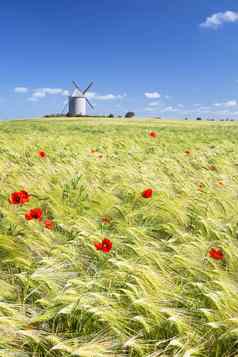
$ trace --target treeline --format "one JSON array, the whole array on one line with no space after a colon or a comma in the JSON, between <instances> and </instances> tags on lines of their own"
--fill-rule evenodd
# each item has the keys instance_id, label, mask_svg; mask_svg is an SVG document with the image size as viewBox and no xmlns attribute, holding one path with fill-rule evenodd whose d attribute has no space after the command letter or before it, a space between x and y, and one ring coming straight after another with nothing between
<instances>
[{"instance_id":1,"label":"treeline","mask_svg":"<svg viewBox=\"0 0 238 357\"><path fill-rule=\"evenodd\" d=\"M114 115L110 113L109 115L72 115L68 113L66 114L61 114L55 113L57 114L48 114L43 116L44 118L61 117L79 117L88 118L86 117L95 118L111 118L118 117L116 118L121 118L124 116L118 115ZM124 117L127 118L131 118L135 116L135 113L133 112L127 112Z\"/></svg>"},{"instance_id":2,"label":"treeline","mask_svg":"<svg viewBox=\"0 0 238 357\"><path fill-rule=\"evenodd\" d=\"M204 117L204 119L200 117L197 117L196 120L199 121L203 120L212 121L234 121L234 119L228 119L230 118L222 119L207 118L205 119ZM189 120L187 117L183 120Z\"/></svg>"}]
</instances>

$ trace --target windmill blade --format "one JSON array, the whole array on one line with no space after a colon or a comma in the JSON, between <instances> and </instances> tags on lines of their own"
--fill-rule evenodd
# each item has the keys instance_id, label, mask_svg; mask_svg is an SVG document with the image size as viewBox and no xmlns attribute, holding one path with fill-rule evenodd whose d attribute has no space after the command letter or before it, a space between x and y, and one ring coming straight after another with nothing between
<instances>
[{"instance_id":1,"label":"windmill blade","mask_svg":"<svg viewBox=\"0 0 238 357\"><path fill-rule=\"evenodd\" d=\"M77 90L80 92L80 95L84 94L83 93L81 89L79 88L78 84L74 81L72 81Z\"/></svg>"},{"instance_id":2,"label":"windmill blade","mask_svg":"<svg viewBox=\"0 0 238 357\"><path fill-rule=\"evenodd\" d=\"M68 104L67 102L64 106L62 111L61 114L64 114L64 112Z\"/></svg>"},{"instance_id":3,"label":"windmill blade","mask_svg":"<svg viewBox=\"0 0 238 357\"><path fill-rule=\"evenodd\" d=\"M93 82L91 82L88 86L83 92L83 95L90 89L93 84Z\"/></svg>"},{"instance_id":4,"label":"windmill blade","mask_svg":"<svg viewBox=\"0 0 238 357\"><path fill-rule=\"evenodd\" d=\"M86 96L85 97L85 98L87 102L92 109L94 109L93 105L92 105Z\"/></svg>"}]
</instances>

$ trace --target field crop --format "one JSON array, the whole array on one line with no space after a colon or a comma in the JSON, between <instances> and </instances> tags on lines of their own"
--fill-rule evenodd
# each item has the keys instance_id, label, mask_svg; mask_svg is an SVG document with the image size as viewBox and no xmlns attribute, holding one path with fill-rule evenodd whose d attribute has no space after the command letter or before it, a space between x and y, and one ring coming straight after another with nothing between
<instances>
[{"instance_id":1,"label":"field crop","mask_svg":"<svg viewBox=\"0 0 238 357\"><path fill-rule=\"evenodd\" d=\"M1 121L0 126L0 322L0 357L127 357L183 357L238 357L238 124L227 122L187 122L154 120L64 119ZM22 190L27 193L11 195Z\"/></svg>"}]
</instances>

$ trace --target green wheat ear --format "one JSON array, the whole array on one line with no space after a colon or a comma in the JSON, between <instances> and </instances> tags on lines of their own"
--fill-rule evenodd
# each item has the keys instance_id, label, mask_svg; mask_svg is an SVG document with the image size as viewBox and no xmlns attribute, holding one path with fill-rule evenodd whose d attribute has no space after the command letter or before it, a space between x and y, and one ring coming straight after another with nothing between
<instances>
[{"instance_id":1,"label":"green wheat ear","mask_svg":"<svg viewBox=\"0 0 238 357\"><path fill-rule=\"evenodd\" d=\"M51 118L37 120L0 122L0 170L1 174L0 219L0 357L110 357L152 357L161 356L206 357L235 356L237 352L238 311L237 288L238 251L237 198L237 147L238 127L235 123L147 120L124 120ZM24 215L30 208L42 207L44 218L54 219L54 230L45 229L42 221L26 221ZM13 206L7 200L9 195L23 186L33 196L24 206ZM104 237L111 240L113 245L109 254L95 250L94 242L100 242ZM226 258L222 261L214 260L207 255L211 247L221 247ZM154 191L153 197L147 201L140 196L142 191L151 187ZM90 148L96 148L103 156L103 161L90 154ZM36 154L39 147L47 153L47 160L41 160ZM101 219L108 216L111 220L111 224L102 226ZM150 138L148 134L152 130L159 133L157 138ZM205 184L204 192L198 192L197 188L200 182ZM193 154L188 157L183 153L190 147ZM226 182L222 189L216 186L219 180ZM212 164L218 167L217 172L207 169Z\"/></svg>"}]
</instances>

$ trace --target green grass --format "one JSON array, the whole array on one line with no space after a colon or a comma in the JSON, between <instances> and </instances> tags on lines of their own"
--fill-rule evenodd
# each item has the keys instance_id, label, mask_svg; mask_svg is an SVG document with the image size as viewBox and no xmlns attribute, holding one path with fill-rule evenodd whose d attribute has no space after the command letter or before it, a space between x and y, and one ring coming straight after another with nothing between
<instances>
[{"instance_id":1,"label":"green grass","mask_svg":"<svg viewBox=\"0 0 238 357\"><path fill-rule=\"evenodd\" d=\"M10 121L0 123L0 297L0 357L71 357L155 357L159 356L192 357L238 357L238 142L238 124L234 123L147 120L71 119L46 119L48 120ZM56 224L54 230L47 230L39 222L25 220L24 215L28 210L40 206ZM8 198L11 193L24 189L32 195L31 201L21 206L9 205ZM108 254L95 250L94 241L100 241L105 236L113 242L113 249ZM215 261L207 255L210 247L221 247L225 256L224 261ZM143 199L140 192L151 187L155 192L151 199ZM101 219L105 216L112 218L110 225L101 225ZM47 157L43 160L36 155L39 149L45 150ZM153 139L148 136L150 130L158 131L158 137ZM197 191L200 183L205 185L203 192ZM208 170L209 165L215 165L217 171ZM190 157L183 152L191 148ZM218 181L224 181L224 187L218 186ZM98 153L92 154L90 149L97 149Z\"/></svg>"}]
</instances>

